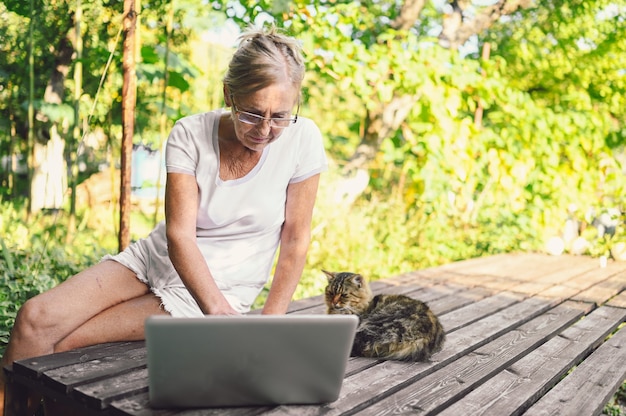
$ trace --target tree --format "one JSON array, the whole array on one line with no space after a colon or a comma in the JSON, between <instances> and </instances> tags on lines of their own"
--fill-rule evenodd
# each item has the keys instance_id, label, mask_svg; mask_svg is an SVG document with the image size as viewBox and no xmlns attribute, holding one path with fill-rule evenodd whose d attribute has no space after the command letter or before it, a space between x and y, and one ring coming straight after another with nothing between
<instances>
[{"instance_id":1,"label":"tree","mask_svg":"<svg viewBox=\"0 0 626 416\"><path fill-rule=\"evenodd\" d=\"M119 243L119 251L123 251L130 243L130 209L131 205L130 196L131 187L130 185L132 149L135 122L136 88L136 79L135 56L137 11L135 9L135 0L124 0L124 34L123 60L124 82L122 92L122 117L123 131L122 140L121 163L120 216Z\"/></svg>"},{"instance_id":2,"label":"tree","mask_svg":"<svg viewBox=\"0 0 626 416\"><path fill-rule=\"evenodd\" d=\"M303 90L303 114L315 118L324 134L331 158L343 167L344 179L337 195L350 194L346 200L357 205L375 201L403 205L396 218L404 218L404 245L437 244L444 258L523 247L534 249L544 234L557 233L569 204L602 206L623 204L624 187L618 157L624 143L624 0L567 1L559 0L470 2L416 1L263 1L239 5L221 0L210 3L215 12L198 0L171 2L152 0L143 5L141 13L141 54L137 64L137 99L134 142L158 147L165 139L168 124L182 116L221 104L221 72L231 50L201 42L201 30L222 25L228 17L241 26L272 20L302 40L309 67ZM121 31L120 3L91 3L85 9L84 92L81 96L81 117L90 112L87 131L102 131L111 170L120 157L122 69L116 33ZM11 8L23 13L0 13L2 37L7 40L0 54L0 71L8 77L0 79L0 146L25 153L26 88L27 58L23 31L17 30L29 22L21 2L11 1ZM49 82L54 55L45 54L47 44L54 53L65 34L51 27L45 34L35 32L35 50L42 56L35 60L35 97L42 97ZM103 156L86 151L78 157L92 167ZM73 90L72 80L65 76L65 89ZM170 9L172 31L165 30ZM74 6L71 2L66 5L71 15ZM93 171L80 172L84 178Z\"/></svg>"},{"instance_id":3,"label":"tree","mask_svg":"<svg viewBox=\"0 0 626 416\"><path fill-rule=\"evenodd\" d=\"M48 5L34 0L32 13L25 2L4 2L8 9L28 18L39 28L43 27L44 31L34 30L28 42L32 45L32 53L38 55L30 57L38 64L42 63L48 67L45 86L41 98L29 103L34 106L36 113L32 119L34 125L23 125L27 131L31 131L33 139L30 144L29 154L31 159L29 166L32 173L30 188L30 211L37 211L43 208L59 209L67 181L64 166L64 142L61 136L72 122L71 108L64 104L64 84L72 59L73 49L67 35L73 24L71 13L66 4L58 3ZM42 42L43 32L52 35L47 39L51 53L42 56L38 47ZM26 51L18 51L10 54L17 58L13 62L18 65L28 63L27 59L22 60L17 57ZM45 19L45 13L53 13L60 18L52 20ZM13 73L8 82L10 86L19 76ZM31 76L38 77L33 83L39 83L41 79L41 71ZM19 92L25 94L25 90Z\"/></svg>"},{"instance_id":4,"label":"tree","mask_svg":"<svg viewBox=\"0 0 626 416\"><path fill-rule=\"evenodd\" d=\"M122 89L124 84L119 40L121 32L123 9L120 3L91 2L85 5L73 1L49 2L45 0L34 0L35 13L31 18L28 5L20 1L9 0L1 3L3 44L0 68L7 77L0 79L0 93L4 98L0 104L1 120L12 120L12 124L0 124L0 143L4 154L33 154L39 157L28 160L28 167L36 173L32 182L33 211L43 208L59 209L69 195L65 191L68 170L65 163L78 161L83 168L78 172L74 169L73 185L89 176L106 161L114 168L119 164L121 147L117 139L122 137ZM189 80L199 72L184 59L191 51L187 44L192 30L179 26L173 37L177 46L168 56L163 57L160 41L162 11L170 8L168 2L153 1L146 4L142 17L149 29L140 33L152 42L142 50L137 73L133 72L126 80L137 80L141 91L136 110L132 108L127 115L136 125L138 133L129 132L128 145L137 142L137 135L149 146L162 141L159 136L167 127L155 128L152 120L157 113L163 113L171 123L185 113L198 110L185 108L180 102L193 106L193 100L182 99L181 94L190 91ZM34 123L29 123L26 110L28 101L28 49L19 45L28 45L28 34L20 29L31 22L33 26L33 93ZM49 190L51 168L61 180L52 205L44 198ZM198 2L186 1L178 8L179 19L188 18L189 10L202 10ZM166 89L173 98L177 106L153 105ZM26 139L29 124L36 128L34 144L29 147ZM196 21L202 21L202 27L215 22L196 12ZM83 11L83 25L78 29L77 11ZM169 61L165 73L161 68L163 58ZM84 53L79 56L80 44L84 39ZM14 197L19 196L19 191L11 191ZM165 80L165 85L160 85L158 80ZM198 26L194 21L188 27ZM126 219L123 229L129 225Z\"/></svg>"},{"instance_id":5,"label":"tree","mask_svg":"<svg viewBox=\"0 0 626 416\"><path fill-rule=\"evenodd\" d=\"M494 1L485 7L469 1L429 3L420 1L300 2L259 2L237 17L242 23L266 20L270 14L283 26L303 40L316 84L308 83L306 93L325 98L328 104L319 123L328 123L333 145L345 142L338 131L350 130L352 152L346 152L344 171L361 173L363 187L371 185L365 196L373 200L398 194L406 205L407 227L414 230L407 244L437 244L462 258L475 252L491 252L519 247L537 250L547 236L560 234L571 203L605 209L607 203L623 205L624 185L618 178L623 174L615 153L623 143L624 1ZM481 60L478 51L490 45L492 53ZM354 181L347 189L354 194Z\"/></svg>"},{"instance_id":6,"label":"tree","mask_svg":"<svg viewBox=\"0 0 626 416\"><path fill-rule=\"evenodd\" d=\"M417 59L426 45L434 46L433 33L438 30L439 43L451 49L451 53L440 53L439 63L454 62L457 49L475 35L485 31L502 17L532 4L531 0L500 0L489 6L477 6L468 1L451 1L439 10L424 0L407 0L403 2L379 1L295 2L290 6L283 2L263 2L250 6L241 19L245 24L264 14L272 14L278 21L306 41L310 51L315 51L311 61L314 71L325 76L328 82L340 81L342 86L347 87L366 104L361 139L345 170L366 170L377 154L383 141L394 136L423 94L424 77L418 76L424 69Z\"/></svg>"}]
</instances>

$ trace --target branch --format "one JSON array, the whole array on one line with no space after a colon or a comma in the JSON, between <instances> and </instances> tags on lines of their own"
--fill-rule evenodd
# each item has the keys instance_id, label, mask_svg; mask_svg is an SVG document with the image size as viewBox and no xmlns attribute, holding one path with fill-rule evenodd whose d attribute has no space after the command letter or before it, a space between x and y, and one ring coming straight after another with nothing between
<instances>
[{"instance_id":1,"label":"branch","mask_svg":"<svg viewBox=\"0 0 626 416\"><path fill-rule=\"evenodd\" d=\"M456 49L463 44L473 35L483 32L489 28L503 16L511 14L518 10L530 7L535 2L532 0L502 0L490 6L484 8L471 19L469 20L464 16L464 12L470 2L451 0L452 12L446 15L443 21L443 27L439 39L442 46Z\"/></svg>"},{"instance_id":2,"label":"branch","mask_svg":"<svg viewBox=\"0 0 626 416\"><path fill-rule=\"evenodd\" d=\"M406 0L402 5L399 15L392 21L390 25L393 29L398 30L407 30L411 28L415 23L419 17L425 5L426 0Z\"/></svg>"},{"instance_id":3,"label":"branch","mask_svg":"<svg viewBox=\"0 0 626 416\"><path fill-rule=\"evenodd\" d=\"M367 168L368 164L375 158L380 148L381 143L386 139L394 135L415 105L419 100L421 93L411 95L407 94L403 95L395 95L393 99L388 103L382 104L374 110L367 111L366 124L365 131L360 143L355 152L348 162L344 167L344 172L348 173L357 170Z\"/></svg>"}]
</instances>

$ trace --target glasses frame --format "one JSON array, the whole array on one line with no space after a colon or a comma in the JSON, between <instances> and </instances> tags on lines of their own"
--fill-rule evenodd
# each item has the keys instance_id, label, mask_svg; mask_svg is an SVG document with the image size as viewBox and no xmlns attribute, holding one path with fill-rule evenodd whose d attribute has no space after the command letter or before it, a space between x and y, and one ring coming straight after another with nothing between
<instances>
[{"instance_id":1,"label":"glasses frame","mask_svg":"<svg viewBox=\"0 0 626 416\"><path fill-rule=\"evenodd\" d=\"M300 107L300 100L298 100L297 109L296 114L291 117L283 118L265 117L257 114L244 111L238 109L234 101L233 93L230 96L231 100L231 104L234 111L237 116L237 119L242 123L252 126L259 126L262 122L267 121L270 127L276 129L281 129L289 127L291 124L295 124L298 119ZM242 114L246 116L251 117L256 122L253 122L249 119L242 119L241 116ZM283 126L274 124L277 122L288 122L289 124Z\"/></svg>"}]
</instances>

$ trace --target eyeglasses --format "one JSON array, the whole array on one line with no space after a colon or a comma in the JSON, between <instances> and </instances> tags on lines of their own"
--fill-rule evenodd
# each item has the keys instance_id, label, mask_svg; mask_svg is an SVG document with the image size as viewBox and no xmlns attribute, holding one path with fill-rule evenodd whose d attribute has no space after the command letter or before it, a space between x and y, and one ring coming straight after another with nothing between
<instances>
[{"instance_id":1,"label":"eyeglasses","mask_svg":"<svg viewBox=\"0 0 626 416\"><path fill-rule=\"evenodd\" d=\"M268 120L270 127L275 128L280 128L280 129L288 127L288 126L297 122L299 111L300 105L299 101L295 116L286 118L263 117L257 114L252 113L239 110L235 104L231 94L231 100L232 106L237 117L239 121L245 124L256 126L260 125L263 122Z\"/></svg>"}]
</instances>

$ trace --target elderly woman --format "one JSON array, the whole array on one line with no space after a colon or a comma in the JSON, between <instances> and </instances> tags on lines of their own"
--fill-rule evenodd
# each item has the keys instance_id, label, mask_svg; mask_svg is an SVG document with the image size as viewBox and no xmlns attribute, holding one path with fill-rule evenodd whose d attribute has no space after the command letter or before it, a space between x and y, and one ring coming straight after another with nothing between
<instances>
[{"instance_id":1,"label":"elderly woman","mask_svg":"<svg viewBox=\"0 0 626 416\"><path fill-rule=\"evenodd\" d=\"M280 248L270 291L262 312L266 314L285 313L302 273L309 244L311 219L320 173L328 167L319 130L312 121L298 115L301 84L304 76L304 64L298 42L272 29L253 29L243 34L224 79L223 92L228 111L223 109L181 118L173 127L166 146L167 179L165 205L166 218L144 239L138 241L119 254L105 257L102 261L50 290L27 301L19 312L2 363L6 365L16 360L105 342L144 339L144 319L151 315L200 316L207 314L239 314L247 312L269 278L279 244Z\"/></svg>"}]
</instances>

